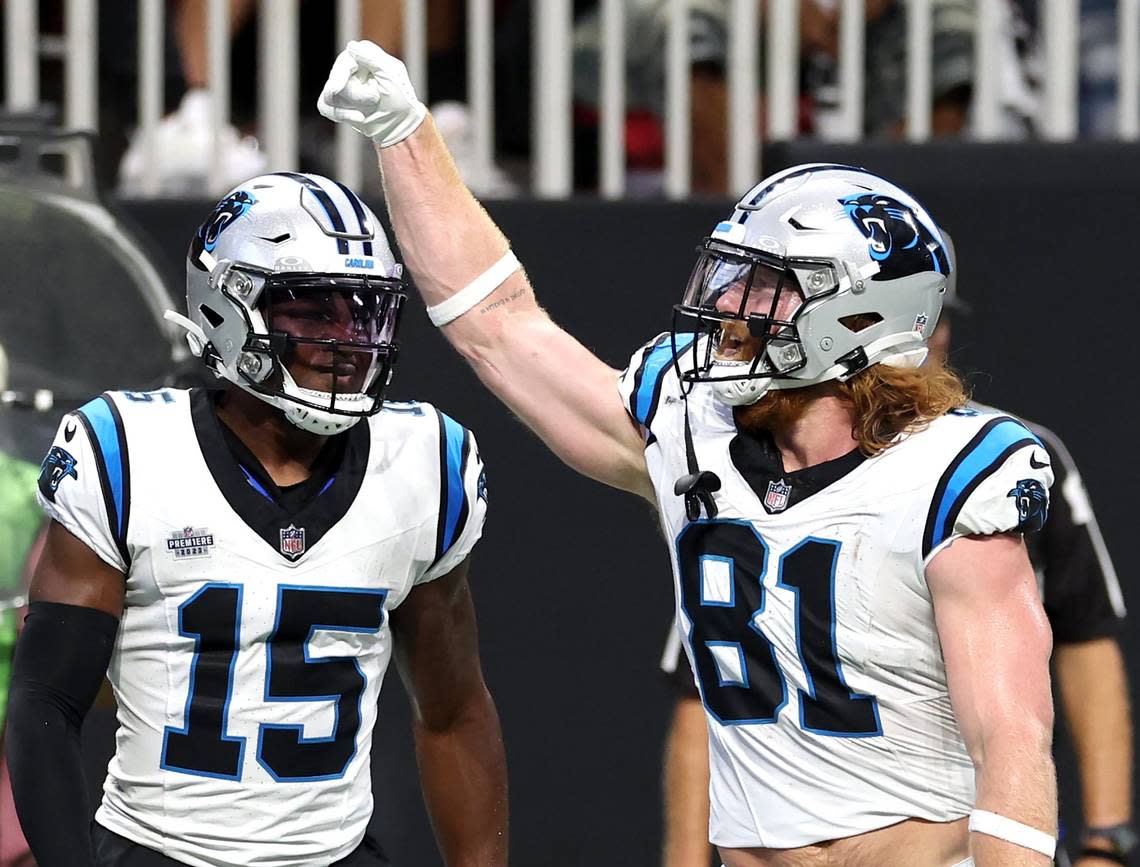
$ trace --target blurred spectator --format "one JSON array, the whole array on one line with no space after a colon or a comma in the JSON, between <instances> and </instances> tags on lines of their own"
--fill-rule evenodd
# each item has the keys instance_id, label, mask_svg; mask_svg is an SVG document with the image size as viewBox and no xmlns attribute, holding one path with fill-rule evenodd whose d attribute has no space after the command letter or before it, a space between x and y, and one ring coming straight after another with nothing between
<instances>
[{"instance_id":1,"label":"blurred spectator","mask_svg":"<svg viewBox=\"0 0 1140 867\"><path fill-rule=\"evenodd\" d=\"M1114 0L1080 0L1080 67L1079 90L1079 135L1100 138L1114 137L1118 121L1118 96L1117 77L1120 71L1117 4Z\"/></svg>"},{"instance_id":2,"label":"blurred spectator","mask_svg":"<svg viewBox=\"0 0 1140 867\"><path fill-rule=\"evenodd\" d=\"M186 90L176 111L166 116L153 130L153 141L144 137L142 130L136 131L120 166L120 189L126 195L141 195L147 158L155 159L160 192L164 195L194 196L204 189L213 156L210 128L210 95L208 89L207 5L205 0L179 0L174 8L173 23ZM266 161L255 138L240 135L231 123L220 131L220 156L225 187L230 187L265 170ZM230 0L229 23L231 37L242 28L254 10L253 0Z\"/></svg>"},{"instance_id":3,"label":"blurred spectator","mask_svg":"<svg viewBox=\"0 0 1140 867\"><path fill-rule=\"evenodd\" d=\"M205 187L212 157L206 0L176 0L171 21L186 89L176 110L164 118L154 130L152 143L136 131L120 165L120 191L126 195L140 196L146 161L153 152L162 195L198 196ZM496 165L478 166L474 151L472 122L467 107L460 102L447 101L433 110L465 181L478 195L503 196L515 193L517 188ZM221 130L222 175L227 189L270 168L256 138L242 134L232 122ZM464 9L460 0L427 0L427 48L429 56L454 55L463 45ZM403 3L389 0L361 0L361 37L375 42L397 55L403 54ZM229 30L231 41L247 39L247 29L259 10L253 0L230 0ZM331 131L325 124L308 125L306 114L314 102L303 85L300 110L304 140L315 136L328 139ZM307 147L303 156L323 162L331 161L331 149ZM326 20L321 30L332 31L333 4L312 4ZM246 72L245 52L235 49L234 82ZM302 22L302 42L313 36L307 20ZM441 96L447 100L457 95L452 88L442 87ZM452 77L462 74L462 63L448 70ZM247 114L240 105L235 105L234 118ZM328 44L329 55L339 48L331 38Z\"/></svg>"},{"instance_id":4,"label":"blurred spectator","mask_svg":"<svg viewBox=\"0 0 1140 867\"><path fill-rule=\"evenodd\" d=\"M693 188L699 192L724 193L726 185L727 82L726 77L730 0L692 0L689 25L692 80ZM866 4L865 106L864 129L866 136L901 137L905 123L906 75L906 5L899 0L870 0ZM629 0L626 27L626 98L632 124L629 138L635 165L647 161L645 142L655 140L643 130L645 113L658 125L664 113L668 0ZM968 131L973 72L974 3L969 0L933 0L933 135L954 135ZM802 60L801 131L828 139L837 136L838 3L834 0L802 0L800 7L800 47ZM1012 6L1003 2L1000 79L1004 137L1026 136L1035 108L1033 88L1027 72L1025 30ZM574 33L574 93L578 105L593 109L599 90L600 14L595 11L580 17Z\"/></svg>"}]
</instances>

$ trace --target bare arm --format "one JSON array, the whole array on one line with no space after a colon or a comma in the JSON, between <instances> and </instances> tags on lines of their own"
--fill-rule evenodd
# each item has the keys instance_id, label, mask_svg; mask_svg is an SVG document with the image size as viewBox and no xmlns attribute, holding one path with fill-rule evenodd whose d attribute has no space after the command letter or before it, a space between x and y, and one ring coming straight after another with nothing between
<instances>
[{"instance_id":1,"label":"bare arm","mask_svg":"<svg viewBox=\"0 0 1140 867\"><path fill-rule=\"evenodd\" d=\"M643 455L644 441L622 404L616 386L617 373L561 328L539 307L525 273L517 272L481 303L443 328L444 335L472 366L479 378L571 467L602 482L653 499ZM410 137L392 147L377 148L390 214L405 260L426 302L431 306L453 295L495 263L508 249L508 241L463 184L430 117Z\"/></svg>"},{"instance_id":2,"label":"bare arm","mask_svg":"<svg viewBox=\"0 0 1140 867\"><path fill-rule=\"evenodd\" d=\"M1051 750L1053 711L1048 668L1051 636L1022 539L1017 534L961 538L938 554L926 569L955 715L976 769L977 808L998 814L1056 837L1057 827L1056 786ZM971 834L971 851L978 867L1015 867L1052 864L1049 857L990 836Z\"/></svg>"},{"instance_id":3,"label":"bare arm","mask_svg":"<svg viewBox=\"0 0 1140 867\"><path fill-rule=\"evenodd\" d=\"M467 579L468 560L447 575L415 588L391 616L396 660L411 699L416 750L422 788L440 848L449 867L496 867L507 864L507 779L506 762L498 716L483 679L479 660L475 614Z\"/></svg>"},{"instance_id":4,"label":"bare arm","mask_svg":"<svg viewBox=\"0 0 1140 867\"><path fill-rule=\"evenodd\" d=\"M336 60L317 107L327 118L350 124L376 144L388 207L405 262L429 307L455 295L503 257L510 244L464 185L434 124L415 95L403 64L370 42L352 42ZM481 380L571 467L601 482L652 498L641 433L625 410L617 390L617 373L556 325L539 306L525 274L517 271L484 299L443 328L444 335L469 362Z\"/></svg>"},{"instance_id":5,"label":"bare arm","mask_svg":"<svg viewBox=\"0 0 1140 867\"><path fill-rule=\"evenodd\" d=\"M1078 756L1084 808L1084 819L1086 827L1106 827L1128 822L1131 814L1132 728L1125 671L1120 649L1115 639L1108 637L1085 642L1058 644L1054 654L1055 673L1066 719Z\"/></svg>"},{"instance_id":6,"label":"bare arm","mask_svg":"<svg viewBox=\"0 0 1140 867\"><path fill-rule=\"evenodd\" d=\"M673 718L667 736L663 774L665 805L665 831L663 867L709 867L712 850L709 841L709 768L707 724L704 711L699 698L680 697L675 704Z\"/></svg>"}]
</instances>

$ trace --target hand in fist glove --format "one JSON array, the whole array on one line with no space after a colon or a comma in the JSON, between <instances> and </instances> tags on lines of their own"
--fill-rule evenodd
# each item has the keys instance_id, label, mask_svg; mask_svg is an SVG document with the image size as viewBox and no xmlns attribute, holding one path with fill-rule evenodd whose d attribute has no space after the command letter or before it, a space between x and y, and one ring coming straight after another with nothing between
<instances>
[{"instance_id":1,"label":"hand in fist glove","mask_svg":"<svg viewBox=\"0 0 1140 867\"><path fill-rule=\"evenodd\" d=\"M369 41L351 41L335 61L318 102L318 111L329 120L346 123L382 147L394 145L408 137L420 126L428 110L417 98L403 62Z\"/></svg>"}]
</instances>

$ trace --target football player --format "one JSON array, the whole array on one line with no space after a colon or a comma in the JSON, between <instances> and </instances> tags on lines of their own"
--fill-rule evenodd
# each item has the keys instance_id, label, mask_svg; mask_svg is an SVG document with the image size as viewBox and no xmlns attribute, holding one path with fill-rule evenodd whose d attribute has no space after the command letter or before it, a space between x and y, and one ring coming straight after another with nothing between
<instances>
[{"instance_id":1,"label":"football player","mask_svg":"<svg viewBox=\"0 0 1140 867\"><path fill-rule=\"evenodd\" d=\"M1078 757L1085 822L1084 834L1075 837L1081 850L1074 867L1103 867L1126 862L1137 841L1130 821L1131 801L1132 736L1126 674L1117 637L1126 613L1121 589L1078 469L1064 444L1056 434L1042 426L1025 422L1049 452L1055 477L1053 489L1062 494L1053 498L1044 530L1027 538L1027 548L1041 587L1044 606L1054 637L1054 674ZM708 842L708 742L704 710L678 631L671 625L660 664L677 696L666 742L663 774L665 809L664 866L669 867L707 867L712 855ZM942 315L929 341L930 356L944 362L949 352L952 320L969 312L956 293L957 267L952 239L942 230L952 265ZM1059 849L1058 864L1067 863Z\"/></svg>"},{"instance_id":2,"label":"football player","mask_svg":"<svg viewBox=\"0 0 1140 867\"><path fill-rule=\"evenodd\" d=\"M322 114L355 127L375 142L396 234L432 320L490 388L573 469L654 502L671 545L678 613L707 711L711 765L711 837L727 867L784 867L828 864L915 867L1047 865L1055 851L1056 817L1048 663L1050 636L1022 536L1044 523L1052 474L1039 440L1013 418L967 410L961 383L940 364L923 364L950 268L938 229L925 210L902 189L865 171L832 165L803 166L777 174L748 192L704 243L670 331L646 343L621 375L600 361L544 314L505 239L463 186L401 63L370 43L351 43L335 62L319 102Z\"/></svg>"},{"instance_id":3,"label":"football player","mask_svg":"<svg viewBox=\"0 0 1140 867\"><path fill-rule=\"evenodd\" d=\"M346 187L318 176L284 173L256 177L225 196L193 237L187 261L187 316L167 314L185 328L193 351L229 388L106 393L64 418L38 479L40 502L52 521L31 588L31 608L17 648L9 717L11 775L21 822L40 867L139 865L361 865L373 862L361 841L372 810L369 751L382 679L393 654L411 695L421 786L448 865L505 865L507 816L505 760L497 714L482 677L468 576L469 554L482 532L486 508L484 470L473 434L429 404L382 402L397 358L396 334L406 287L377 217ZM79 726L106 673L114 687L120 728L101 803L89 831L79 755Z\"/></svg>"}]
</instances>

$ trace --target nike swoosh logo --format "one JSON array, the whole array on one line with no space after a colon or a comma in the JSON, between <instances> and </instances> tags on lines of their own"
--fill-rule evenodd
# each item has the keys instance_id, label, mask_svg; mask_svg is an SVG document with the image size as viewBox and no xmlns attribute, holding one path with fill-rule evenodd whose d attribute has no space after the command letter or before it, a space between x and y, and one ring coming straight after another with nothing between
<instances>
[{"instance_id":1,"label":"nike swoosh logo","mask_svg":"<svg viewBox=\"0 0 1140 867\"><path fill-rule=\"evenodd\" d=\"M69 423L65 426L64 435L65 442L70 442L73 438L76 432L76 427L74 423Z\"/></svg>"},{"instance_id":2,"label":"nike swoosh logo","mask_svg":"<svg viewBox=\"0 0 1140 867\"><path fill-rule=\"evenodd\" d=\"M1035 460L1036 456L1033 452L1030 457L1029 462L1031 468L1035 469L1039 469L1050 466L1050 462L1039 462Z\"/></svg>"}]
</instances>

